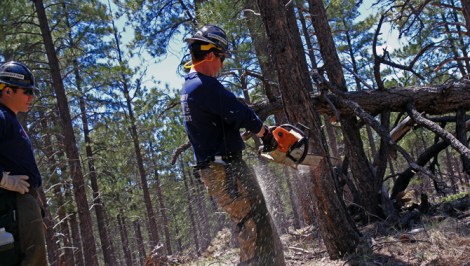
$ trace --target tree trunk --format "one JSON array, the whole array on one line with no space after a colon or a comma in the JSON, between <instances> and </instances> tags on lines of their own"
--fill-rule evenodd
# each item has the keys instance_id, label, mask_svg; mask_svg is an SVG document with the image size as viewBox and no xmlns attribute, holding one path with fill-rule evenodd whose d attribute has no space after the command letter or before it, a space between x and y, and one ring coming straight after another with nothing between
<instances>
[{"instance_id":1,"label":"tree trunk","mask_svg":"<svg viewBox=\"0 0 470 266\"><path fill-rule=\"evenodd\" d=\"M348 217L344 205L337 196L331 165L328 159L328 152L322 130L320 116L312 107L309 92L313 91L300 37L297 30L297 25L292 23L293 10L292 5L286 6L287 1L271 0L256 0L267 32L270 54L274 55L273 59L277 74L288 121L292 123L300 122L309 126L311 134L310 144L314 153L325 157L320 163L318 167L311 167L312 180L314 187L314 198L315 210L323 239L331 258L336 259L354 251L359 241L359 235L354 225ZM297 112L302 105L303 112Z\"/></svg>"},{"instance_id":2,"label":"tree trunk","mask_svg":"<svg viewBox=\"0 0 470 266\"><path fill-rule=\"evenodd\" d=\"M165 237L166 245L167 255L172 255L171 240L169 228L168 215L167 217L166 209L162 192L160 185L160 182L158 172L156 168L154 172L154 173L156 185L156 189L158 201L159 201L160 209L161 217L162 215L163 224L162 224Z\"/></svg>"},{"instance_id":3,"label":"tree trunk","mask_svg":"<svg viewBox=\"0 0 470 266\"><path fill-rule=\"evenodd\" d=\"M128 237L127 226L124 215L123 214L123 209L120 209L120 213L117 215L117 219L121 238L121 242L125 259L126 265L134 265L131 250L129 239Z\"/></svg>"},{"instance_id":4,"label":"tree trunk","mask_svg":"<svg viewBox=\"0 0 470 266\"><path fill-rule=\"evenodd\" d=\"M79 72L78 62L74 59L74 69L76 85L81 94L79 99L79 103L85 143L85 149L91 185L93 193L93 202L98 228L98 232L100 237L101 249L103 253L104 261L105 265L111 266L116 263L116 259L114 255L114 250L106 227L107 221L104 203L101 198L97 180L97 173L95 169L95 161L92 149L92 142L90 136L90 132L86 107L85 97L85 93L82 88L81 83L81 76Z\"/></svg>"},{"instance_id":5,"label":"tree trunk","mask_svg":"<svg viewBox=\"0 0 470 266\"><path fill-rule=\"evenodd\" d=\"M257 10L256 2L251 0L244 0L244 14L247 18L247 22L246 24L250 33L252 39L253 45L260 67L261 72L264 79L264 86L265 92L269 102L275 102L279 98L280 94L276 84L278 84L278 81L275 70L273 66L271 57L268 52L267 46L267 42L266 31L262 27L262 22L260 18L253 13ZM282 120L275 119L279 124Z\"/></svg>"},{"instance_id":6,"label":"tree trunk","mask_svg":"<svg viewBox=\"0 0 470 266\"><path fill-rule=\"evenodd\" d=\"M46 227L46 240L48 255L48 260L51 266L59 266L60 258L61 257L60 250L59 240L54 228L55 227L53 217L49 208L49 206L43 187L41 187L38 191L45 212L44 223ZM44 135L44 151L47 158L48 168L50 175L51 183L56 183L59 179L56 173L56 164L57 166L56 158L54 155L54 151L52 148L52 135L50 132ZM39 114L41 127L46 130L48 129L48 119L44 115L44 113L40 111ZM55 193L54 189L53 191L54 195Z\"/></svg>"},{"instance_id":7,"label":"tree trunk","mask_svg":"<svg viewBox=\"0 0 470 266\"><path fill-rule=\"evenodd\" d=\"M367 212L377 216L381 216L379 191L381 186L377 187L373 170L366 155L360 133L360 128L356 116L349 114L342 114L340 117L341 127L344 138L346 155L349 159L349 165L354 179L361 194L361 202L357 203L364 207ZM342 91L347 91L347 87L339 57L337 53L332 34L329 25L325 9L321 0L309 0L311 17L320 49L320 52L325 63L324 65L329 81L333 86Z\"/></svg>"},{"instance_id":8,"label":"tree trunk","mask_svg":"<svg viewBox=\"0 0 470 266\"><path fill-rule=\"evenodd\" d=\"M61 237L64 249L61 251L63 252L60 256L60 261L66 263L66 265L75 265L75 258L73 245L71 242L72 238L69 229L69 219L70 219L67 215L66 210L65 201L62 194L61 189L69 189L63 185L58 185L54 187L54 197L57 201L57 205L59 206L57 210L57 214L59 221L59 230Z\"/></svg>"},{"instance_id":9,"label":"tree trunk","mask_svg":"<svg viewBox=\"0 0 470 266\"><path fill-rule=\"evenodd\" d=\"M459 109L456 114L456 136L457 138L462 144L463 145L468 148L469 147L467 135L466 118L466 113L463 109ZM467 176L470 176L470 159L463 155L461 155L462 165L464 172Z\"/></svg>"},{"instance_id":10,"label":"tree trunk","mask_svg":"<svg viewBox=\"0 0 470 266\"><path fill-rule=\"evenodd\" d=\"M195 221L195 215L193 209L192 202L192 198L194 199L196 198L193 194L189 189L187 179L187 174L186 176L183 160L180 160L180 165L183 177L183 182L185 189L185 193L187 201L188 209L188 215L190 220L191 226L191 231L195 245L196 251L197 256L200 256L199 240L197 234L197 232L201 230L200 229L199 230Z\"/></svg>"},{"instance_id":11,"label":"tree trunk","mask_svg":"<svg viewBox=\"0 0 470 266\"><path fill-rule=\"evenodd\" d=\"M83 247L83 242L80 233L76 212L74 212L69 215L69 219L68 220L70 225L74 252L75 264L73 265L82 266L86 266L84 258Z\"/></svg>"},{"instance_id":12,"label":"tree trunk","mask_svg":"<svg viewBox=\"0 0 470 266\"><path fill-rule=\"evenodd\" d=\"M49 264L52 266L59 266L59 248L60 248L58 239L54 231L54 223L44 191L41 186L41 188L37 190L39 199L42 203L42 207L44 211L45 216L43 219L46 230L46 240Z\"/></svg>"},{"instance_id":13,"label":"tree trunk","mask_svg":"<svg viewBox=\"0 0 470 266\"><path fill-rule=\"evenodd\" d=\"M32 0L35 4L36 10L50 68L53 85L55 91L62 126L64 135L64 145L73 182L74 191L80 222L82 240L87 244L84 250L85 260L86 266L93 266L98 265L96 250L95 239L93 235L92 222L86 195L85 184L81 166L79 159L79 154L75 138L67 99L60 71L59 63L55 49L46 14L42 0Z\"/></svg>"},{"instance_id":14,"label":"tree trunk","mask_svg":"<svg viewBox=\"0 0 470 266\"><path fill-rule=\"evenodd\" d=\"M470 82L463 80L463 81L434 86L421 86L397 87L389 88L385 91L375 90L366 90L359 92L345 92L340 96L330 94L327 96L341 116L343 114L347 115L353 112L350 106L343 105L337 97L341 97L350 100L359 104L363 110L373 116L380 114L384 111L397 112L406 112L408 103L413 101L415 109L419 112L424 112L430 115L437 115L455 112L459 109L470 110L470 97L467 96L470 89ZM313 104L319 113L324 114L334 115L329 104L322 99L322 96L313 96Z\"/></svg>"},{"instance_id":15,"label":"tree trunk","mask_svg":"<svg viewBox=\"0 0 470 266\"><path fill-rule=\"evenodd\" d=\"M137 248L139 259L140 265L144 265L145 261L146 255L144 244L144 241L141 230L140 220L136 220L133 222L134 226L137 244Z\"/></svg>"},{"instance_id":16,"label":"tree trunk","mask_svg":"<svg viewBox=\"0 0 470 266\"><path fill-rule=\"evenodd\" d=\"M148 187L147 176L144 166L142 152L140 146L140 142L136 124L136 120L134 113L129 87L129 79L125 73L121 73L121 83L123 90L123 94L125 98L128 114L129 115L128 128L130 132L134 147L139 175L140 175L141 183L144 199L144 203L146 207L148 218L150 237L150 244L152 250L160 241L158 231L157 223ZM114 36L118 57L118 62L123 65L124 63L120 46L121 45L119 35L113 21L113 26Z\"/></svg>"}]
</instances>

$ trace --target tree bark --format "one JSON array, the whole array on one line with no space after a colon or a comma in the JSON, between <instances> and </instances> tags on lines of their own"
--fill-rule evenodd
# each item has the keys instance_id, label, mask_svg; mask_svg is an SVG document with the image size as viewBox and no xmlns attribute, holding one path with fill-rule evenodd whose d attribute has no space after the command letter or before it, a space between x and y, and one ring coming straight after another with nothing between
<instances>
[{"instance_id":1,"label":"tree bark","mask_svg":"<svg viewBox=\"0 0 470 266\"><path fill-rule=\"evenodd\" d=\"M54 231L54 223L44 191L42 187L38 189L37 188L38 196L42 202L42 206L45 215L43 219L44 224L46 229L46 240L49 264L52 266L59 266L59 244L58 239Z\"/></svg>"},{"instance_id":2,"label":"tree bark","mask_svg":"<svg viewBox=\"0 0 470 266\"><path fill-rule=\"evenodd\" d=\"M340 115L344 114L346 115L352 112L351 107L341 104L338 98L341 97L350 100L359 104L364 111L374 116L384 111L397 112L406 112L408 103L413 102L417 111L426 113L432 115L439 115L454 112L459 109L470 110L470 99L469 95L470 87L470 82L466 80L447 84L434 86L426 86L394 87L383 91L375 90L366 90L358 92L345 92L340 95L328 95L327 97L333 104ZM319 113L325 114L334 115L329 104L323 100L321 96L313 96L313 103Z\"/></svg>"},{"instance_id":3,"label":"tree bark","mask_svg":"<svg viewBox=\"0 0 470 266\"><path fill-rule=\"evenodd\" d=\"M78 210L78 215L80 220L81 236L82 240L87 243L84 249L85 262L87 266L93 266L98 265L95 241L92 228L92 221L86 196L85 183L79 158L79 154L74 134L70 111L60 71L59 61L56 53L45 10L44 5L42 0L32 0L35 4L36 10L50 68L53 85L55 91L62 126L64 135L64 144L70 171L72 176L75 198Z\"/></svg>"},{"instance_id":4,"label":"tree bark","mask_svg":"<svg viewBox=\"0 0 470 266\"><path fill-rule=\"evenodd\" d=\"M466 120L466 112L463 110L459 109L456 114L456 136L457 138L462 144L463 145L468 148L469 146L467 135ZM462 166L465 174L469 176L470 176L470 158L462 155L461 154Z\"/></svg>"},{"instance_id":5,"label":"tree bark","mask_svg":"<svg viewBox=\"0 0 470 266\"><path fill-rule=\"evenodd\" d=\"M70 225L73 247L73 251L75 260L75 264L73 265L82 266L86 266L86 257L84 260L84 251L83 253L84 247L83 242L80 233L76 212L74 212L69 215L69 219L68 220Z\"/></svg>"},{"instance_id":6,"label":"tree bark","mask_svg":"<svg viewBox=\"0 0 470 266\"><path fill-rule=\"evenodd\" d=\"M196 198L191 192L189 188L187 178L186 171L184 165L183 160L180 160L180 165L183 177L183 182L185 189L185 193L187 201L188 209L188 215L190 220L191 226L191 231L195 245L196 251L197 256L200 256L200 252L199 241L198 237L197 232L200 231L195 220L195 215L193 209L192 201L191 198Z\"/></svg>"},{"instance_id":7,"label":"tree bark","mask_svg":"<svg viewBox=\"0 0 470 266\"><path fill-rule=\"evenodd\" d=\"M58 236L55 232L54 227L54 222L53 217L50 210L43 187L41 187L38 191L41 201L42 199L43 207L45 212L44 223L46 226L46 240L48 255L48 260L51 266L59 266L60 258L61 257L60 250L60 246ZM58 181L58 177L56 173L56 164L57 166L56 158L54 155L54 151L52 148L52 135L50 132L44 135L44 148L47 159L49 174L50 172L52 183L56 183L53 181ZM44 115L44 113L40 111L39 114L41 127L44 129L48 129L48 120ZM53 189L53 193L57 195L56 191ZM59 229L61 228L59 225Z\"/></svg>"},{"instance_id":8,"label":"tree bark","mask_svg":"<svg viewBox=\"0 0 470 266\"><path fill-rule=\"evenodd\" d=\"M158 174L158 170L156 169L155 168L154 173L157 196L160 208L160 212L162 217L163 224L162 224L165 237L165 242L167 253L167 255L172 255L171 240L169 229L169 225L168 218L166 211L166 209L162 192L160 185L159 175Z\"/></svg>"},{"instance_id":9,"label":"tree bark","mask_svg":"<svg viewBox=\"0 0 470 266\"><path fill-rule=\"evenodd\" d=\"M137 248L138 252L139 260L140 264L138 265L144 265L145 261L146 255L144 244L144 240L142 234L140 222L140 220L136 220L133 222L134 226L137 243Z\"/></svg>"},{"instance_id":10,"label":"tree bark","mask_svg":"<svg viewBox=\"0 0 470 266\"><path fill-rule=\"evenodd\" d=\"M346 154L350 159L349 164L353 177L362 196L357 204L363 206L366 212L377 216L381 216L379 191L380 186L377 186L376 177L370 164L365 152L356 116L344 113L340 117L341 127L344 138ZM309 0L310 13L323 60L329 82L337 89L344 92L348 91L342 68L341 62L339 58L333 38L324 6L322 0Z\"/></svg>"},{"instance_id":11,"label":"tree bark","mask_svg":"<svg viewBox=\"0 0 470 266\"><path fill-rule=\"evenodd\" d=\"M129 241L127 229L127 224L125 218L123 214L123 209L120 209L119 213L116 218L117 218L121 238L121 242L125 259L126 265L134 265L133 263L133 259L131 251L130 243Z\"/></svg>"},{"instance_id":12,"label":"tree bark","mask_svg":"<svg viewBox=\"0 0 470 266\"><path fill-rule=\"evenodd\" d=\"M316 168L311 167L312 180L314 187L314 197L315 211L319 224L322 237L331 258L336 259L354 251L359 241L359 235L354 225L348 217L344 206L337 195L332 172L332 167L328 159L328 152L322 130L320 116L312 107L310 98L308 93L313 90L309 77L307 65L297 27L289 18L289 13L293 14L292 5L286 6L287 1L273 0L256 0L267 32L270 54L274 55L273 60L276 69L283 101L286 110L286 114L289 122L294 123L298 122L306 124L310 128L311 136L309 145L313 148L314 153L325 157ZM301 107L304 112L297 112Z\"/></svg>"}]
</instances>

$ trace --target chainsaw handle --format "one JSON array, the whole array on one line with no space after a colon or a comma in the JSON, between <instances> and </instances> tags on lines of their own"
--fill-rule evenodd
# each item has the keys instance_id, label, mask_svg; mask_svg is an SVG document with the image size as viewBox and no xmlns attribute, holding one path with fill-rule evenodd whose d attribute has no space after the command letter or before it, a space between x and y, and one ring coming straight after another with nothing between
<instances>
[{"instance_id":1,"label":"chainsaw handle","mask_svg":"<svg viewBox=\"0 0 470 266\"><path fill-rule=\"evenodd\" d=\"M287 152L287 157L288 157L297 164L299 164L303 162L306 157L308 153L308 137L306 137L302 139L297 143L295 144L290 148L288 154ZM300 158L296 160L293 156L290 155L290 152L294 149L298 147L302 147L300 146L305 145L305 147L302 154Z\"/></svg>"}]
</instances>

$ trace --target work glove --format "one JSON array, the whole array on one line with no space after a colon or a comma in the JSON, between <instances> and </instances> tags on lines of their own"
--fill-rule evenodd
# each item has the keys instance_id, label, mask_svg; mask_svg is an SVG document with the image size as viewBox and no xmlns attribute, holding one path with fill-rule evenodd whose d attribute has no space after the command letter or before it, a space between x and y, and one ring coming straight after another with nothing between
<instances>
[{"instance_id":1,"label":"work glove","mask_svg":"<svg viewBox=\"0 0 470 266\"><path fill-rule=\"evenodd\" d=\"M30 184L26 181L30 178L29 177L25 175L9 175L9 172L3 172L3 177L0 182L0 187L7 190L18 192L22 194L29 192L29 188Z\"/></svg>"},{"instance_id":2,"label":"work glove","mask_svg":"<svg viewBox=\"0 0 470 266\"><path fill-rule=\"evenodd\" d=\"M272 130L276 128L277 127L273 127L269 128L266 126L264 126L265 130L263 135L261 138L263 145L260 150L262 152L269 152L274 151L277 147L278 144L273 135Z\"/></svg>"}]
</instances>

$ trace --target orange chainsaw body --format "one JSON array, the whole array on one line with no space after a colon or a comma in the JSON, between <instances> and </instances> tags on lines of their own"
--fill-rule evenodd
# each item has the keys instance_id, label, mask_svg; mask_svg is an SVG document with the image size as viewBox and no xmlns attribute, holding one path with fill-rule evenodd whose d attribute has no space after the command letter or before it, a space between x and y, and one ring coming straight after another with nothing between
<instances>
[{"instance_id":1,"label":"orange chainsaw body","mask_svg":"<svg viewBox=\"0 0 470 266\"><path fill-rule=\"evenodd\" d=\"M288 153L291 146L298 142L300 140L288 130L285 128L280 126L275 128L273 132L273 136L278 144L277 149L283 153Z\"/></svg>"}]
</instances>

